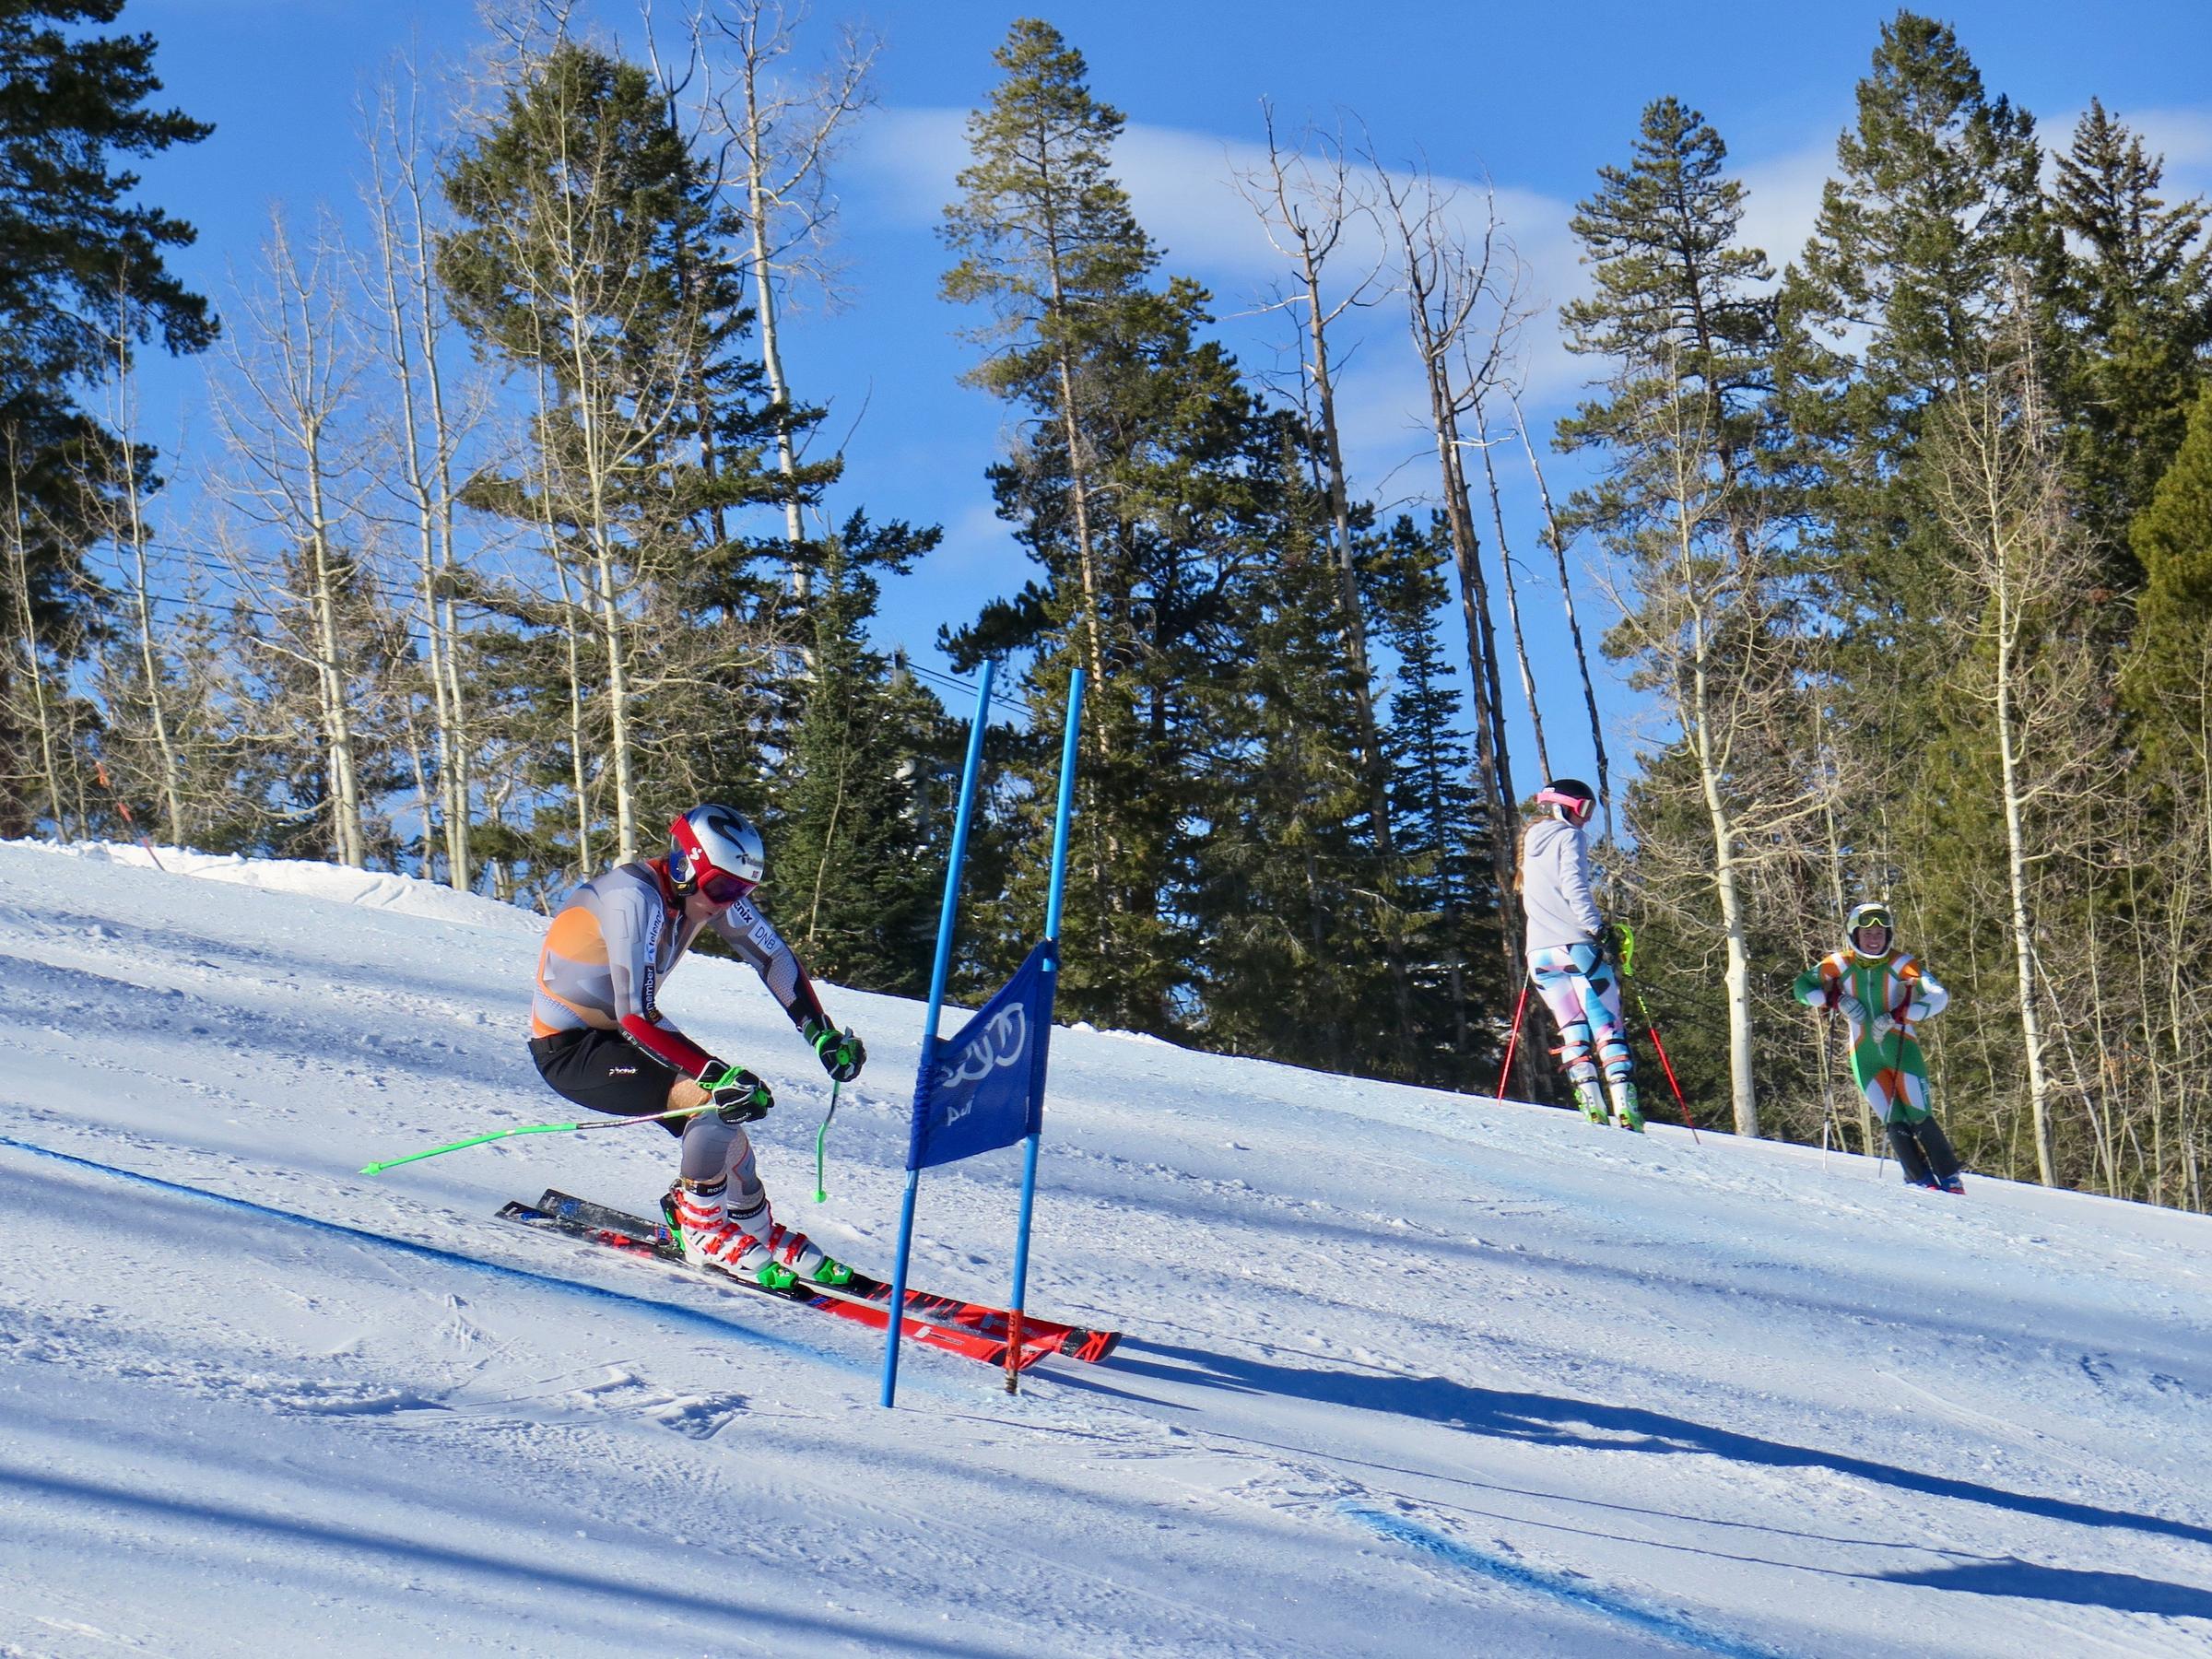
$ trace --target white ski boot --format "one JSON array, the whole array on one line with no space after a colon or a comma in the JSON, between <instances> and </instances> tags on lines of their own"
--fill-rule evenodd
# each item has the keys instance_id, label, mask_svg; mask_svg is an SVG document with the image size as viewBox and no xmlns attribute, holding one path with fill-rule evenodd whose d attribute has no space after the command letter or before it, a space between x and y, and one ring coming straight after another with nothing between
<instances>
[{"instance_id":1,"label":"white ski boot","mask_svg":"<svg viewBox=\"0 0 2212 1659\"><path fill-rule=\"evenodd\" d=\"M1577 1080L1572 1084L1576 1104L1589 1121L1601 1126L1607 1123L1607 1114L1604 1097L1599 1082L1594 1077L1586 1080Z\"/></svg>"},{"instance_id":2,"label":"white ski boot","mask_svg":"<svg viewBox=\"0 0 2212 1659\"><path fill-rule=\"evenodd\" d=\"M673 1237L688 1264L695 1267L717 1269L748 1280L758 1277L759 1268L771 1264L773 1259L766 1245L728 1217L725 1203L726 1182L697 1186L680 1180L663 1199L663 1209Z\"/></svg>"},{"instance_id":3,"label":"white ski boot","mask_svg":"<svg viewBox=\"0 0 2212 1659\"><path fill-rule=\"evenodd\" d=\"M851 1281L852 1269L828 1256L803 1233L794 1232L773 1221L771 1207L764 1195L756 1209L733 1216L733 1223L744 1230L747 1242L757 1247L761 1258L756 1266L749 1253L746 1260L745 1274L769 1288L787 1288L795 1284L840 1286Z\"/></svg>"},{"instance_id":4,"label":"white ski boot","mask_svg":"<svg viewBox=\"0 0 2212 1659\"><path fill-rule=\"evenodd\" d=\"M1635 1082L1629 1078L1611 1078L1606 1083L1611 1095L1615 1123L1618 1127L1641 1134L1645 1129Z\"/></svg>"}]
</instances>

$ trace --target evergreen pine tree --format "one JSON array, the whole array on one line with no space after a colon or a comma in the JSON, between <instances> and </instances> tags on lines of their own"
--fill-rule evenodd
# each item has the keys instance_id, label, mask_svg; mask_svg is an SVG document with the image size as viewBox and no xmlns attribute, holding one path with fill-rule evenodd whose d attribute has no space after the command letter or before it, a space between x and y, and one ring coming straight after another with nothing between
<instances>
[{"instance_id":1,"label":"evergreen pine tree","mask_svg":"<svg viewBox=\"0 0 2212 1659\"><path fill-rule=\"evenodd\" d=\"M898 524L877 527L856 513L824 545L808 596L815 630L802 713L771 826L775 841L779 920L814 971L841 982L874 991L915 994L926 986L942 861L926 858L932 841L915 787L916 768L928 750L928 700L901 695L888 662L867 644L865 629L879 591L872 568L904 571L938 536Z\"/></svg>"},{"instance_id":2,"label":"evergreen pine tree","mask_svg":"<svg viewBox=\"0 0 2212 1659\"><path fill-rule=\"evenodd\" d=\"M989 353L971 379L1035 414L1012 459L991 473L999 510L1043 571L1016 599L993 601L943 643L958 664L1025 652L1030 726L1017 750L1010 902L999 950L1009 960L1040 925L1067 674L1078 663L1092 672L1064 931L1069 950L1059 995L1068 1012L1136 1030L1174 1031L1192 1015L1194 839L1206 825L1204 771L1210 709L1236 656L1234 568L1253 552L1256 479L1275 463L1255 461L1255 406L1227 352L1198 335L1209 320L1204 289L1182 279L1147 286L1157 256L1108 170L1120 113L1091 97L1082 59L1048 24L1021 20L996 56L1006 76L968 127L973 159L946 216L945 239L962 257L943 281L947 299L987 306L994 320L973 335Z\"/></svg>"},{"instance_id":3,"label":"evergreen pine tree","mask_svg":"<svg viewBox=\"0 0 2212 1659\"><path fill-rule=\"evenodd\" d=\"M1568 523L1594 527L1626 571L1623 620L1606 642L1609 653L1635 661L1637 683L1657 693L1685 764L1648 777L1638 798L1650 803L1663 775L1693 792L1692 840L1670 845L1640 825L1639 857L1713 892L1727 999L1732 1104L1738 1134L1759 1133L1755 1080L1752 883L1755 864L1790 843L1777 832L1801 811L1788 711L1797 693L1798 652L1793 636L1793 563L1776 535L1781 510L1771 466L1775 332L1764 253L1739 242L1744 188L1725 174L1724 144L1699 114L1666 98L1647 108L1630 168L1600 170L1600 188L1571 221L1594 276L1594 294L1564 309L1570 349L1606 361L1604 393L1559 427L1560 447L1600 449L1606 471L1569 504Z\"/></svg>"},{"instance_id":4,"label":"evergreen pine tree","mask_svg":"<svg viewBox=\"0 0 2212 1659\"><path fill-rule=\"evenodd\" d=\"M2064 368L2058 390L2072 426L2067 453L2086 523L2112 586L2132 593L2142 576L2128 542L2129 524L2146 507L2182 441L2192 399L2206 374L2205 353L2212 345L2212 246L2206 245L2206 207L2199 199L2168 206L2160 196L2163 160L2146 152L2142 139L2094 100L2076 125L2069 150L2056 158L2050 214L2075 241L2065 249L2056 289Z\"/></svg>"},{"instance_id":5,"label":"evergreen pine tree","mask_svg":"<svg viewBox=\"0 0 2212 1659\"><path fill-rule=\"evenodd\" d=\"M40 739L21 712L44 695L49 676L65 676L98 636L104 594L83 563L87 549L111 522L121 459L113 435L79 405L80 390L112 371L115 336L127 347L156 338L173 355L201 351L215 338L217 324L205 299L188 290L165 265L166 253L195 240L194 227L134 199L137 176L115 166L118 157L146 157L204 139L213 129L178 111L147 107L159 90L152 36L80 33L118 18L124 0L0 0L0 466L5 466L12 582L19 612L6 618L17 649L0 654L0 835L20 835L31 829L51 768L39 758ZM140 490L157 487L154 452L137 446ZM45 813L58 816L65 803L49 798Z\"/></svg>"},{"instance_id":6,"label":"evergreen pine tree","mask_svg":"<svg viewBox=\"0 0 2212 1659\"><path fill-rule=\"evenodd\" d=\"M2178 742L2202 764L2212 759L2212 383L2206 383L2189 413L2184 439L2131 531L2132 547L2145 572L2145 585L2136 607L2137 629L2126 665L2124 684L2155 744Z\"/></svg>"},{"instance_id":7,"label":"evergreen pine tree","mask_svg":"<svg viewBox=\"0 0 2212 1659\"><path fill-rule=\"evenodd\" d=\"M1462 696L1452 683L1436 618L1450 600L1448 531L1436 514L1425 531L1401 513L1383 533L1362 538L1361 586L1373 615L1372 634L1397 658L1383 734L1396 850L1405 872L1400 901L1407 917L1414 1004L1408 1070L1417 1081L1464 1089L1494 1080L1496 1013L1514 994L1499 982L1498 909L1510 896L1496 892L1480 792L1471 782L1474 759L1462 723Z\"/></svg>"},{"instance_id":8,"label":"evergreen pine tree","mask_svg":"<svg viewBox=\"0 0 2212 1659\"><path fill-rule=\"evenodd\" d=\"M1826 185L1814 235L1782 283L1777 383L1809 489L1799 537L1808 554L1825 558L1823 656L1810 678L1827 701L1825 739L1843 790L1836 804L1844 891L1880 894L1902 907L1922 947L1951 960L2006 961L2003 810L1992 785L1995 745L1986 705L1952 683L1961 638L1981 614L1983 595L1962 577L1942 518L1926 434L1936 407L1980 386L2026 286L2056 267L2055 232L2044 209L2032 118L1990 92L1951 28L1906 11L1887 25L1857 96L1857 120L1838 140L1839 172ZM1975 997L1971 976L1954 968L1953 992ZM1992 1056L1998 1076L2019 1069L2018 1054Z\"/></svg>"}]
</instances>

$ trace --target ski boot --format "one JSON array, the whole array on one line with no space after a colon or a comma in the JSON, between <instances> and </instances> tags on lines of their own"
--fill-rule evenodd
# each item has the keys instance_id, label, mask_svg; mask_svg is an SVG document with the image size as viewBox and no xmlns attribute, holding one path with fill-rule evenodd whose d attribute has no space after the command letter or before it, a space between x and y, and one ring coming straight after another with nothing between
<instances>
[{"instance_id":1,"label":"ski boot","mask_svg":"<svg viewBox=\"0 0 2212 1659\"><path fill-rule=\"evenodd\" d=\"M1641 1112L1637 1088L1632 1078L1610 1078L1607 1085L1611 1094L1615 1120L1618 1127L1640 1134L1644 1132L1644 1121Z\"/></svg>"},{"instance_id":2,"label":"ski boot","mask_svg":"<svg viewBox=\"0 0 2212 1659\"><path fill-rule=\"evenodd\" d=\"M1599 1082L1594 1077L1586 1080L1577 1079L1573 1085L1576 1104L1588 1121L1603 1126L1608 1120L1603 1093Z\"/></svg>"},{"instance_id":3,"label":"ski boot","mask_svg":"<svg viewBox=\"0 0 2212 1659\"><path fill-rule=\"evenodd\" d=\"M728 1216L725 1204L726 1182L696 1184L681 1180L662 1197L662 1211L673 1242L691 1267L716 1269L740 1277L754 1278L759 1266L772 1260L767 1249Z\"/></svg>"},{"instance_id":4,"label":"ski boot","mask_svg":"<svg viewBox=\"0 0 2212 1659\"><path fill-rule=\"evenodd\" d=\"M757 1281L770 1288L782 1289L803 1285L844 1286L853 1278L852 1268L828 1256L806 1234L794 1232L780 1224L773 1224L765 1248L769 1258L755 1274Z\"/></svg>"}]
</instances>

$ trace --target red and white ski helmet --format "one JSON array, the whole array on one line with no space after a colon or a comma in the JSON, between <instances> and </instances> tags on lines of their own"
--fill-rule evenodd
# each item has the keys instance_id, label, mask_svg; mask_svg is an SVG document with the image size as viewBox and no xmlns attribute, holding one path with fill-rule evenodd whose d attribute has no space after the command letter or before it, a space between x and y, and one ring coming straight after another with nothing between
<instances>
[{"instance_id":1,"label":"red and white ski helmet","mask_svg":"<svg viewBox=\"0 0 2212 1659\"><path fill-rule=\"evenodd\" d=\"M1572 778L1560 778L1548 781L1535 797L1536 803L1553 806L1561 821L1579 827L1586 823L1594 813L1596 804L1595 794L1585 782Z\"/></svg>"},{"instance_id":2,"label":"red and white ski helmet","mask_svg":"<svg viewBox=\"0 0 2212 1659\"><path fill-rule=\"evenodd\" d=\"M701 804L674 819L670 827L669 877L677 894L702 892L711 900L727 906L751 892L764 878L764 847L759 830L746 817L724 805Z\"/></svg>"}]
</instances>

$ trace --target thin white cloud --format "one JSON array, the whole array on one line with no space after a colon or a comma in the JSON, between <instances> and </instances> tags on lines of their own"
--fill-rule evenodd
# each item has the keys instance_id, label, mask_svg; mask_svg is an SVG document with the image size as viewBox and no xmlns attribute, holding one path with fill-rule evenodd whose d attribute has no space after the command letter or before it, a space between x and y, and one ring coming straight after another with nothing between
<instances>
[{"instance_id":1,"label":"thin white cloud","mask_svg":"<svg viewBox=\"0 0 2212 1659\"><path fill-rule=\"evenodd\" d=\"M1164 269L1196 276L1210 287L1234 349L1253 369L1268 369L1293 325L1258 312L1291 273L1236 182L1266 164L1265 146L1182 129L1130 124L1116 147L1112 165L1140 223L1164 252ZM1521 346L1532 401L1545 402L1581 382L1584 371L1559 347L1550 308L1582 291L1585 283L1567 226L1570 206L1535 191L1440 175L1433 185L1454 201L1458 232L1471 239L1480 229L1487 189L1504 234L1524 267L1523 299L1541 308L1524 329ZM1424 444L1426 398L1418 367L1410 359L1402 302L1385 296L1339 334L1345 362L1341 415L1347 449L1387 472ZM935 224L969 157L962 110L902 108L882 111L866 127L853 152L871 210L914 228ZM1366 226L1347 236L1331 269L1348 283L1385 261L1381 229Z\"/></svg>"},{"instance_id":2,"label":"thin white cloud","mask_svg":"<svg viewBox=\"0 0 2212 1659\"><path fill-rule=\"evenodd\" d=\"M1213 288L1229 344L1254 371L1294 371L1293 323L1262 309L1291 274L1235 182L1266 163L1262 144L1183 129L1133 124L1125 128L1113 157L1113 171L1129 194L1137 219L1165 252L1164 269L1195 276ZM1430 491L1433 468L1424 381L1409 348L1402 300L1387 295L1340 326L1339 416L1349 465L1379 496L1393 500ZM1568 227L1573 205L1538 191L1440 175L1435 187L1457 199L1463 235L1477 230L1487 191L1508 239L1525 268L1524 297L1539 308L1524 325L1519 346L1528 414L1539 424L1574 402L1595 371L1565 351L1556 319L1557 306L1587 291L1587 276ZM956 193L956 175L969 160L964 110L904 108L880 112L855 146L856 181L875 213L912 228L934 225ZM1764 250L1777 273L1800 256L1816 223L1823 184L1835 168L1833 131L1812 135L1796 147L1731 164L1747 187L1744 240ZM2173 108L2125 117L2168 159L2170 198L2202 187L2194 178L2212 173L2212 111ZM1349 282L1384 259L1380 232L1371 229L1346 240L1332 268ZM2045 141L2063 143L2070 120L2044 125Z\"/></svg>"},{"instance_id":3,"label":"thin white cloud","mask_svg":"<svg viewBox=\"0 0 2212 1659\"><path fill-rule=\"evenodd\" d=\"M1835 141L1832 135L1815 143L1736 168L1736 175L1746 186L1745 212L1739 234L1746 244L1762 249L1778 277L1786 266L1798 260L1816 226L1823 188L1835 167Z\"/></svg>"}]
</instances>

